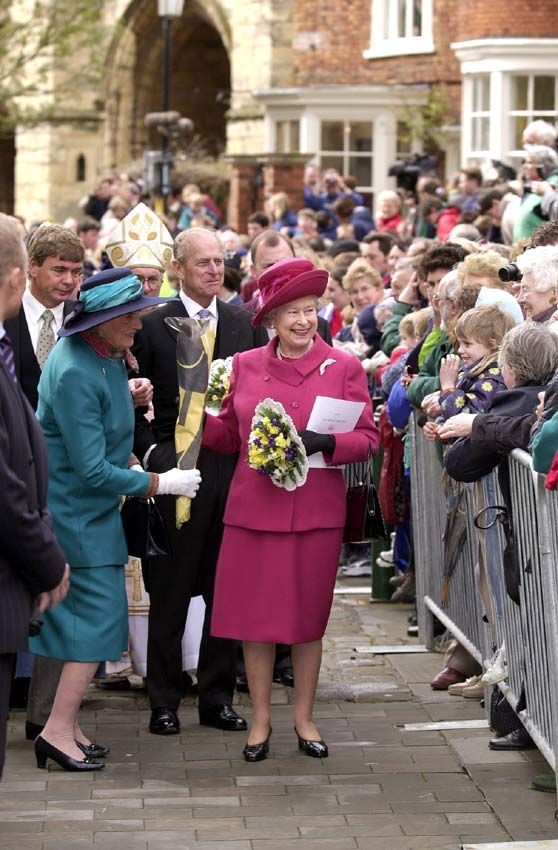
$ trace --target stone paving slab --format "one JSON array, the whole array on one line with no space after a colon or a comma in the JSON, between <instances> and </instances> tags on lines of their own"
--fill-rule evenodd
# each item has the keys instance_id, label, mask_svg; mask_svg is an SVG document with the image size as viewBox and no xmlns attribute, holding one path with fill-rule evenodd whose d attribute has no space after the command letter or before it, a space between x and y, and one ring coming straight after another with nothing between
<instances>
[{"instance_id":1,"label":"stone paving slab","mask_svg":"<svg viewBox=\"0 0 558 850\"><path fill-rule=\"evenodd\" d=\"M370 605L365 596L337 596L324 647L324 661L316 713L319 728L331 747L328 760L312 760L298 750L292 727L292 691L275 686L270 759L255 765L246 765L241 755L245 735L200 727L192 697L181 706L182 734L158 740L147 731L149 712L145 693L136 689L125 694L90 689L84 714L90 734L113 747L105 772L83 775L65 773L55 766L39 773L23 733L23 715L16 712L10 720L7 768L0 790L0 850L251 850L460 850L464 841L468 844L556 837L558 832L554 818L555 798L528 790L531 777L546 767L536 753L493 754L487 749L488 731L404 732L403 723L483 718L479 704L432 691L428 683L441 666L442 656L433 654L356 657L352 647L372 642L393 645L405 634L407 606ZM249 718L250 700L243 694L238 701L239 711Z\"/></svg>"}]
</instances>

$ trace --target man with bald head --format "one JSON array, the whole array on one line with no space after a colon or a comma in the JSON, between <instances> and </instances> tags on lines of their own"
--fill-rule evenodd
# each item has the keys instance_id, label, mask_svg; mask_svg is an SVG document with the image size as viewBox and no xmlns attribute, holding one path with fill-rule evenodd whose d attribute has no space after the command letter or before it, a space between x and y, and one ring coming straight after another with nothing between
<instances>
[{"instance_id":1,"label":"man with bald head","mask_svg":"<svg viewBox=\"0 0 558 850\"><path fill-rule=\"evenodd\" d=\"M170 555L146 560L144 578L150 601L147 667L147 683L152 712L149 730L155 734L176 734L181 730L177 713L183 691L181 642L191 597L201 593L207 605L198 665L199 711L200 723L227 730L246 730L246 723L231 707L235 683L236 642L209 636L216 564L223 530L222 520L229 487L237 457L201 449L198 462L203 481L197 497L192 504L190 520L176 529L176 501L174 497L157 497L171 546ZM249 314L218 299L217 295L223 283L224 263L222 248L214 232L203 228L191 228L180 233L175 242L174 270L181 282L178 298L146 315L134 346L141 376L149 378L153 385L154 418L150 423L142 416L137 418L135 451L149 471L161 472L176 466L175 429L178 413L178 383L176 359L176 333L164 322L167 317L209 318L215 332L214 360L267 343L266 331L252 328Z\"/></svg>"}]
</instances>

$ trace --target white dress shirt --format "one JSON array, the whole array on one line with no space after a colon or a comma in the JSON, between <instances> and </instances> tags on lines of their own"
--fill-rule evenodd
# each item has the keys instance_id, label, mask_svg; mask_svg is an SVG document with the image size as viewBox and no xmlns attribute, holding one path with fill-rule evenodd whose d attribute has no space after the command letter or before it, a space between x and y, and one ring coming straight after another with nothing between
<instances>
[{"instance_id":1,"label":"white dress shirt","mask_svg":"<svg viewBox=\"0 0 558 850\"><path fill-rule=\"evenodd\" d=\"M215 295L208 307L204 307L193 300L182 290L179 291L179 296L190 318L196 318L201 310L208 310L212 316L212 321L216 327L218 319L217 299Z\"/></svg>"},{"instance_id":2,"label":"white dress shirt","mask_svg":"<svg viewBox=\"0 0 558 850\"><path fill-rule=\"evenodd\" d=\"M23 293L22 303L33 349L36 354L39 333L42 325L42 316L46 308L50 309L54 316L54 320L51 326L56 340L58 331L62 325L64 316L64 302L53 308L47 308L42 304L33 296L27 287Z\"/></svg>"}]
</instances>

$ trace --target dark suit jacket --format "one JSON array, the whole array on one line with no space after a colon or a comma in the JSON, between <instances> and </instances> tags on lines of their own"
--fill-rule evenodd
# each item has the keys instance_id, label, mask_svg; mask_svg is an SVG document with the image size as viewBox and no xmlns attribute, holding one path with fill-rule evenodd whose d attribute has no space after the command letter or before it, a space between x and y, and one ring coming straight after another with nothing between
<instances>
[{"instance_id":1,"label":"dark suit jacket","mask_svg":"<svg viewBox=\"0 0 558 850\"><path fill-rule=\"evenodd\" d=\"M65 564L65 558L52 529L50 514L46 507L46 497L48 473L46 448L41 430L33 412L20 387L14 383L0 356L0 653L14 653L27 647L28 625L35 597L40 593L54 588L61 580Z\"/></svg>"},{"instance_id":2,"label":"dark suit jacket","mask_svg":"<svg viewBox=\"0 0 558 850\"><path fill-rule=\"evenodd\" d=\"M9 319L3 324L13 346L16 371L17 377L24 394L35 411L38 405L38 394L37 389L41 374L40 368L34 352L24 310L22 305L18 314L15 318ZM64 318L73 308L75 301L69 301L64 304Z\"/></svg>"},{"instance_id":3,"label":"dark suit jacket","mask_svg":"<svg viewBox=\"0 0 558 850\"><path fill-rule=\"evenodd\" d=\"M138 361L140 376L149 378L153 385L154 393L153 397L154 417L150 424L142 414L137 415L134 450L140 461L152 444L161 444L150 456L150 468L160 472L175 466L174 434L178 411L178 386L176 360L176 333L166 325L165 318L171 316L188 316L179 297L171 302L147 314L143 320L141 330L136 334L133 352ZM250 316L245 309L231 306L218 300L218 323L214 354L215 358L225 358L239 352L268 344L268 335L264 328L253 328ZM202 449L200 461L207 455L215 455L216 462L221 466L226 457Z\"/></svg>"}]
</instances>

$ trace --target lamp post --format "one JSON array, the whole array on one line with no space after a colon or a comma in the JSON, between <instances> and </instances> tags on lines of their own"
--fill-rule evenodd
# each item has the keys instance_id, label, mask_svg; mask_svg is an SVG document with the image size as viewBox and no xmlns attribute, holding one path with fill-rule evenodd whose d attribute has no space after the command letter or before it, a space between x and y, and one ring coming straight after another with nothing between
<instances>
[{"instance_id":1,"label":"lamp post","mask_svg":"<svg viewBox=\"0 0 558 850\"><path fill-rule=\"evenodd\" d=\"M171 43L170 39L172 20L182 17L184 0L158 0L158 14L162 21L163 47L163 113L169 113L169 82L170 48ZM161 191L165 204L170 188L170 176L169 137L168 133L163 135L162 148L161 179Z\"/></svg>"}]
</instances>

